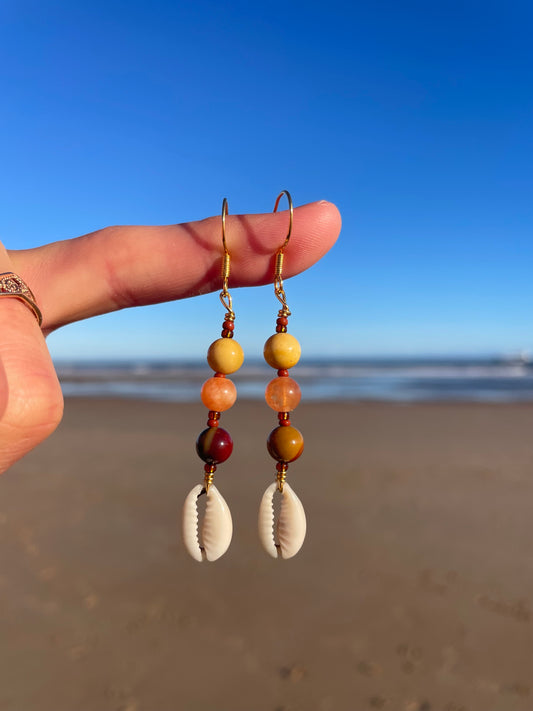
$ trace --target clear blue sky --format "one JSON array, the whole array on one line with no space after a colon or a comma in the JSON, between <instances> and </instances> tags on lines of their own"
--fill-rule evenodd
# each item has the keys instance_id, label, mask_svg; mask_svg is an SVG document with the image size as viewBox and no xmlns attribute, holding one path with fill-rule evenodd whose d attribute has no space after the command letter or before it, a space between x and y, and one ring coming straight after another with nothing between
<instances>
[{"instance_id":1,"label":"clear blue sky","mask_svg":"<svg viewBox=\"0 0 533 711\"><path fill-rule=\"evenodd\" d=\"M8 0L0 5L0 237L8 247L21 248L79 235L110 224L165 224L219 214L222 197L228 196L231 212L268 212L279 189L288 188L297 204L323 198L337 203L344 218L338 245L319 265L286 283L295 332L308 355L496 353L533 349L533 6L528 2L217 2L135 1L48 2ZM215 293L197 299L110 315L64 329L48 338L52 354L59 359L133 356L202 357L210 341L217 336L222 309ZM234 291L240 341L251 356L260 356L264 339L271 333L277 305L270 287Z\"/></svg>"}]
</instances>

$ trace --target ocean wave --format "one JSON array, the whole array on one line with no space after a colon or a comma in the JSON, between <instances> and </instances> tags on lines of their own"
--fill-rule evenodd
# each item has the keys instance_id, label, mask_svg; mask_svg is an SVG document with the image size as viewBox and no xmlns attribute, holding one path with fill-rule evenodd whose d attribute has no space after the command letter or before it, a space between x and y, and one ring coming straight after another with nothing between
<instances>
[{"instance_id":1,"label":"ocean wave","mask_svg":"<svg viewBox=\"0 0 533 711\"><path fill-rule=\"evenodd\" d=\"M299 364L293 374L302 387L305 400L347 400L368 399L402 401L438 400L513 401L533 400L533 369L529 363L519 363L494 360L475 361L441 360L398 360L381 361L310 362ZM209 370L204 363L145 362L137 363L64 364L57 367L65 396L139 398L162 401L189 402L197 400L202 382L209 377ZM246 399L263 399L266 384L276 373L262 362L246 364L240 371L232 376L239 390L239 397Z\"/></svg>"}]
</instances>

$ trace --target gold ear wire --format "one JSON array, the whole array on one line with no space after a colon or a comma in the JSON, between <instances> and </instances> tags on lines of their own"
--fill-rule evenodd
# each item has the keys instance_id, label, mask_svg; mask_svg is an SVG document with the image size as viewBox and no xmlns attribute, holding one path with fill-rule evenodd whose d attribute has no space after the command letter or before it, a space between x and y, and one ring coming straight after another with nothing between
<instances>
[{"instance_id":1,"label":"gold ear wire","mask_svg":"<svg viewBox=\"0 0 533 711\"><path fill-rule=\"evenodd\" d=\"M276 213L281 198L282 198L285 194L288 200L290 216L289 225L289 230L285 240L279 251L282 251L288 244L292 233L293 223L293 206L292 199L290 194L287 190L283 190L277 197L273 212Z\"/></svg>"},{"instance_id":2,"label":"gold ear wire","mask_svg":"<svg viewBox=\"0 0 533 711\"><path fill-rule=\"evenodd\" d=\"M284 290L282 275L284 256L284 250L288 244L292 233L293 223L293 204L291 196L287 190L283 190L277 197L273 212L276 214L280 200L284 195L287 197L289 205L289 229L284 242L278 250L276 254L274 281L274 287L276 296L282 305L282 309L278 312L280 317L287 317L291 314L286 301L286 296Z\"/></svg>"},{"instance_id":3,"label":"gold ear wire","mask_svg":"<svg viewBox=\"0 0 533 711\"><path fill-rule=\"evenodd\" d=\"M224 252L221 269L221 275L223 283L223 287L220 296L221 303L227 310L226 318L231 321L235 321L235 315L232 306L232 298L228 290L228 283L230 272L230 263L231 261L229 252L227 248L226 239L226 217L228 213L228 201L224 197L222 205L222 213L221 217L222 223L222 240Z\"/></svg>"}]
</instances>

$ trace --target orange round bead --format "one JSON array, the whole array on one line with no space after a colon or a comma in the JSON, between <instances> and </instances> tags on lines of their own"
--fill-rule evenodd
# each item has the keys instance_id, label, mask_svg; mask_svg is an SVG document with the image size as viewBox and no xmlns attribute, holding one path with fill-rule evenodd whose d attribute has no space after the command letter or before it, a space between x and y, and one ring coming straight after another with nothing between
<instances>
[{"instance_id":1,"label":"orange round bead","mask_svg":"<svg viewBox=\"0 0 533 711\"><path fill-rule=\"evenodd\" d=\"M289 412L294 410L298 405L301 399L301 391L297 382L291 378L286 376L282 376L273 379L266 387L265 396L266 401L270 408L277 412Z\"/></svg>"},{"instance_id":2,"label":"orange round bead","mask_svg":"<svg viewBox=\"0 0 533 711\"><path fill-rule=\"evenodd\" d=\"M211 411L222 412L229 409L236 402L237 393L235 384L229 378L221 378L211 377L203 384L201 392L201 399L204 405Z\"/></svg>"}]
</instances>

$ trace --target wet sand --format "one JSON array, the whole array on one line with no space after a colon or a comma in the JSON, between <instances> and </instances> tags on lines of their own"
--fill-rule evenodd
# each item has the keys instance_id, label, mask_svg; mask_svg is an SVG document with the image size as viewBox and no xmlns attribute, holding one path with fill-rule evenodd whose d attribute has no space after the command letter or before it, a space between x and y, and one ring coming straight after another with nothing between
<instances>
[{"instance_id":1,"label":"wet sand","mask_svg":"<svg viewBox=\"0 0 533 711\"><path fill-rule=\"evenodd\" d=\"M183 497L201 478L202 467L193 447L206 415L203 407L140 402L69 399L62 426L50 440L0 478L0 711L359 711L530 711L533 701L533 405L417 404L301 404L293 419L306 438L305 455L290 467L289 480L303 500L308 516L308 535L301 553L291 561L272 561L259 547L256 531L257 508L263 491L273 479L274 466L263 444L276 416L260 403L241 403L223 416L223 425L234 435L235 453L217 472L216 482L232 509L235 531L231 549L219 562L198 564L185 554L177 531Z\"/></svg>"}]
</instances>

